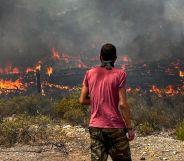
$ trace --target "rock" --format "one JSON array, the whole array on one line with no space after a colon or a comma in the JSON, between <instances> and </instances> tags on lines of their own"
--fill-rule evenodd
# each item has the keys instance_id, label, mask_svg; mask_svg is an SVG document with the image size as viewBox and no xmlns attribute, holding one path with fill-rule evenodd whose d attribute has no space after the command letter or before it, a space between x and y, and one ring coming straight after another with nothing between
<instances>
[{"instance_id":1,"label":"rock","mask_svg":"<svg viewBox=\"0 0 184 161\"><path fill-rule=\"evenodd\" d=\"M174 155L178 153L177 151L173 151L173 153Z\"/></svg>"},{"instance_id":2,"label":"rock","mask_svg":"<svg viewBox=\"0 0 184 161\"><path fill-rule=\"evenodd\" d=\"M57 125L53 128L56 130L60 129L62 127L58 125Z\"/></svg>"},{"instance_id":3,"label":"rock","mask_svg":"<svg viewBox=\"0 0 184 161\"><path fill-rule=\"evenodd\" d=\"M69 128L71 128L71 125L67 125L63 126L64 129Z\"/></svg>"},{"instance_id":4,"label":"rock","mask_svg":"<svg viewBox=\"0 0 184 161\"><path fill-rule=\"evenodd\" d=\"M147 154L145 153L147 152L143 152L143 155Z\"/></svg>"},{"instance_id":5,"label":"rock","mask_svg":"<svg viewBox=\"0 0 184 161\"><path fill-rule=\"evenodd\" d=\"M73 133L71 132L67 132L66 135L68 137L72 137L73 135Z\"/></svg>"},{"instance_id":6,"label":"rock","mask_svg":"<svg viewBox=\"0 0 184 161\"><path fill-rule=\"evenodd\" d=\"M76 130L80 132L85 132L85 129L84 128L80 128L78 129Z\"/></svg>"}]
</instances>

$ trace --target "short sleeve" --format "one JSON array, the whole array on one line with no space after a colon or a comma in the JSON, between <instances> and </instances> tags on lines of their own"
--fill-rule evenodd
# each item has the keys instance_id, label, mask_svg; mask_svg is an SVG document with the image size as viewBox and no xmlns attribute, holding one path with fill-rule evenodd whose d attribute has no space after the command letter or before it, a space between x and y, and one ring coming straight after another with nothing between
<instances>
[{"instance_id":1,"label":"short sleeve","mask_svg":"<svg viewBox=\"0 0 184 161\"><path fill-rule=\"evenodd\" d=\"M82 85L86 86L87 88L88 86L88 70L85 74Z\"/></svg>"},{"instance_id":2,"label":"short sleeve","mask_svg":"<svg viewBox=\"0 0 184 161\"><path fill-rule=\"evenodd\" d=\"M124 71L120 73L119 87L119 88L126 87L126 73Z\"/></svg>"}]
</instances>

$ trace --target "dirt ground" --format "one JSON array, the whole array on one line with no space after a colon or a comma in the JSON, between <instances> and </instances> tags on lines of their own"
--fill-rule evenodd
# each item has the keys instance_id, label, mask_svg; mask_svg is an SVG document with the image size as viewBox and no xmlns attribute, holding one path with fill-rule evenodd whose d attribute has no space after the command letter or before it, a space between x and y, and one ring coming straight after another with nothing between
<instances>
[{"instance_id":1,"label":"dirt ground","mask_svg":"<svg viewBox=\"0 0 184 161\"><path fill-rule=\"evenodd\" d=\"M36 146L18 144L13 147L7 148L0 147L0 161L90 161L90 150L89 145L90 141L88 132L82 128L76 129L78 130L68 128L67 139L63 143L59 143L44 145L34 145ZM184 142L174 139L165 132L161 133L152 135L144 137L136 137L136 139L130 143L131 147L132 157L133 161L147 160L148 161L165 161L163 160L172 161L184 161ZM110 157L107 161L111 161Z\"/></svg>"}]
</instances>

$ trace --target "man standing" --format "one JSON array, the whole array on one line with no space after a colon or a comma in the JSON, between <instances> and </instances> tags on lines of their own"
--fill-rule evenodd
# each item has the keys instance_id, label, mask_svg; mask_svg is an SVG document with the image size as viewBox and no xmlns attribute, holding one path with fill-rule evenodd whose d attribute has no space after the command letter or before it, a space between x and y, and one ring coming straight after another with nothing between
<instances>
[{"instance_id":1,"label":"man standing","mask_svg":"<svg viewBox=\"0 0 184 161\"><path fill-rule=\"evenodd\" d=\"M110 155L113 161L131 161L131 155L130 151L129 142L134 139L135 133L132 127L130 117L130 109L127 102L125 85L126 83L126 75L123 69L120 69L113 67L117 57L116 54L116 49L114 45L110 44L106 44L102 46L100 56L101 66L95 67L87 71L84 78L83 82L83 86L81 91L80 102L81 104L86 105L90 104L92 106L89 127L90 136L91 140L91 161L107 161L108 155Z\"/></svg>"}]
</instances>

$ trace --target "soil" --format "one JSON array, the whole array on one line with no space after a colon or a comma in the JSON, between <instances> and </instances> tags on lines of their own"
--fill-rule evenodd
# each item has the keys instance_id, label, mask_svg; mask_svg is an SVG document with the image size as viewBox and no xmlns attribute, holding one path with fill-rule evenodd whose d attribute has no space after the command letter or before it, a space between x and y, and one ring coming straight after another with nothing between
<instances>
[{"instance_id":1,"label":"soil","mask_svg":"<svg viewBox=\"0 0 184 161\"><path fill-rule=\"evenodd\" d=\"M66 132L66 136L63 142L52 143L52 142L46 144L40 145L26 145L16 144L15 146L7 148L3 147L0 148L0 161L90 161L90 150L89 146L90 142L88 130L81 127L72 127L69 125L62 127ZM147 160L148 161L184 161L184 142L175 139L171 136L169 132L162 132L147 136L138 136L132 141L130 143L133 161ZM111 161L110 157L107 161Z\"/></svg>"}]
</instances>

